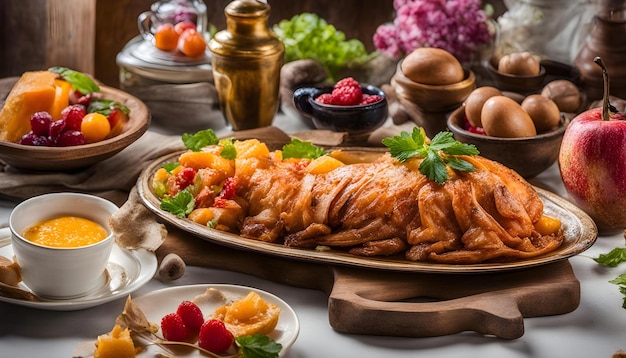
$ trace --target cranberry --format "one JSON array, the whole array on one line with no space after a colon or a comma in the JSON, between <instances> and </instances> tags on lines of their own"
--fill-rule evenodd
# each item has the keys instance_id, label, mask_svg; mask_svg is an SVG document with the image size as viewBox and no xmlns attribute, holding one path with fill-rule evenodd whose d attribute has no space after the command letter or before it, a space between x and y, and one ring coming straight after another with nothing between
<instances>
[{"instance_id":1,"label":"cranberry","mask_svg":"<svg viewBox=\"0 0 626 358\"><path fill-rule=\"evenodd\" d=\"M61 133L56 140L56 145L62 147L71 146L82 145L86 143L85 137L81 131L72 130L68 130Z\"/></svg>"},{"instance_id":2,"label":"cranberry","mask_svg":"<svg viewBox=\"0 0 626 358\"><path fill-rule=\"evenodd\" d=\"M31 128L34 134L38 136L48 136L49 132L49 128L52 121L53 121L52 116L47 112L43 111L41 112L37 112L32 115L30 119Z\"/></svg>"}]
</instances>

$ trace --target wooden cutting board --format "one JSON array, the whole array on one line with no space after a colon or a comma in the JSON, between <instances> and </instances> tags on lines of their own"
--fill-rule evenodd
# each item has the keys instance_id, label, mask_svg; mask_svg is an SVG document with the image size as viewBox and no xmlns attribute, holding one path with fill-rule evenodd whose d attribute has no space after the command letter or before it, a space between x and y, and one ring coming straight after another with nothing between
<instances>
[{"instance_id":1,"label":"wooden cutting board","mask_svg":"<svg viewBox=\"0 0 626 358\"><path fill-rule=\"evenodd\" d=\"M339 332L355 334L415 337L425 337L449 335L465 331L472 331L505 339L516 339L524 334L524 318L563 314L576 310L580 301L580 284L567 260L518 271L480 274L445 274L398 272L333 265L288 259L219 245L196 237L173 227L168 227L169 233L167 240L157 251L159 259L172 251L181 256L188 265L209 267L234 271L293 286L321 290L328 294L329 324Z\"/></svg>"}]
</instances>

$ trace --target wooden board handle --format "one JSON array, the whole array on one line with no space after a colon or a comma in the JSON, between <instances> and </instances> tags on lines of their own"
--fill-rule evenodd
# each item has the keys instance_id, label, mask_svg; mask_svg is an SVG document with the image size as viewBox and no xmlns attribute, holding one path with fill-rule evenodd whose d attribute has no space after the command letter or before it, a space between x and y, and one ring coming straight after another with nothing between
<instances>
[{"instance_id":1,"label":"wooden board handle","mask_svg":"<svg viewBox=\"0 0 626 358\"><path fill-rule=\"evenodd\" d=\"M520 272L482 275L455 275L384 273L343 268L335 268L335 283L329 298L329 320L332 327L338 331L349 333L417 337L441 336L467 331L509 339L520 338L524 333L524 318L571 312L578 306L580 298L580 287L568 262L563 262Z\"/></svg>"}]
</instances>

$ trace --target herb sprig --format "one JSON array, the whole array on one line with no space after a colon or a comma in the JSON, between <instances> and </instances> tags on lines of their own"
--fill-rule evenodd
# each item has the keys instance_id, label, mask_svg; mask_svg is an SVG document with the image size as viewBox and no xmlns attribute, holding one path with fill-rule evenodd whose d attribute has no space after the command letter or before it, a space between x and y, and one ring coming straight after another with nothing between
<instances>
[{"instance_id":1,"label":"herb sprig","mask_svg":"<svg viewBox=\"0 0 626 358\"><path fill-rule=\"evenodd\" d=\"M601 254L593 260L602 265L610 267L616 267L620 264L626 261L626 248L613 248L609 253L605 254ZM613 279L608 282L618 286L621 293L625 296L623 302L622 307L626 310L626 272Z\"/></svg>"},{"instance_id":2,"label":"herb sprig","mask_svg":"<svg viewBox=\"0 0 626 358\"><path fill-rule=\"evenodd\" d=\"M52 72L60 74L63 79L71 84L74 89L84 95L97 92L101 92L99 86L88 76L84 73L67 68L63 67L52 67L48 69L51 73Z\"/></svg>"},{"instance_id":3,"label":"herb sprig","mask_svg":"<svg viewBox=\"0 0 626 358\"><path fill-rule=\"evenodd\" d=\"M441 184L447 180L448 176L447 165L455 170L470 172L476 170L472 164L458 157L464 155L476 155L480 153L474 145L462 143L454 140L451 132L440 132L428 143L424 132L419 128L415 127L411 134L403 130L400 135L383 139L382 143L390 149L390 154L402 162L414 157L419 157L424 158L419 167L419 171L430 179Z\"/></svg>"},{"instance_id":4,"label":"herb sprig","mask_svg":"<svg viewBox=\"0 0 626 358\"><path fill-rule=\"evenodd\" d=\"M289 158L300 158L315 159L324 155L327 154L327 150L324 149L315 145L310 142L301 141L301 140L294 138L289 143L284 145L282 149L282 156L284 159Z\"/></svg>"}]
</instances>

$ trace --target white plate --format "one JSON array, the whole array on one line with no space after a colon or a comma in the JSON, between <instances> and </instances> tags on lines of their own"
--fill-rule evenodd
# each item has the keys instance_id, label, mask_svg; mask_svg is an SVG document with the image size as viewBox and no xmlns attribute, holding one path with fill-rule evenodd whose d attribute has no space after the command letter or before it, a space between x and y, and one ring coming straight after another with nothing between
<instances>
[{"instance_id":1,"label":"white plate","mask_svg":"<svg viewBox=\"0 0 626 358\"><path fill-rule=\"evenodd\" d=\"M133 302L143 311L149 321L160 324L161 318L167 314L175 311L180 303L184 300L191 300L196 296L202 294L209 288L214 288L221 291L228 298L234 300L245 296L251 291L258 293L263 300L278 306L281 310L277 326L273 332L267 336L283 346L279 356L284 356L289 348L293 345L299 333L299 321L296 314L290 306L277 296L261 290L249 287L224 284L200 284L198 285L178 286L154 291L140 297L133 298ZM221 304L215 303L214 307L203 305L203 311L205 317L213 312ZM158 351L158 347L151 346L137 357L153 356L151 352ZM194 349L183 357L207 357Z\"/></svg>"},{"instance_id":2,"label":"white plate","mask_svg":"<svg viewBox=\"0 0 626 358\"><path fill-rule=\"evenodd\" d=\"M107 266L108 279L103 281L103 286L87 295L77 298L62 300L47 299L40 301L29 301L7 297L0 295L0 301L40 309L60 311L66 311L79 310L103 304L128 295L138 289L152 279L157 269L157 259L155 254L144 249L136 250L125 250L114 244L109 262ZM0 238L0 255L8 258L13 259L13 251L10 238ZM20 288L28 290L26 285L20 283Z\"/></svg>"}]
</instances>

